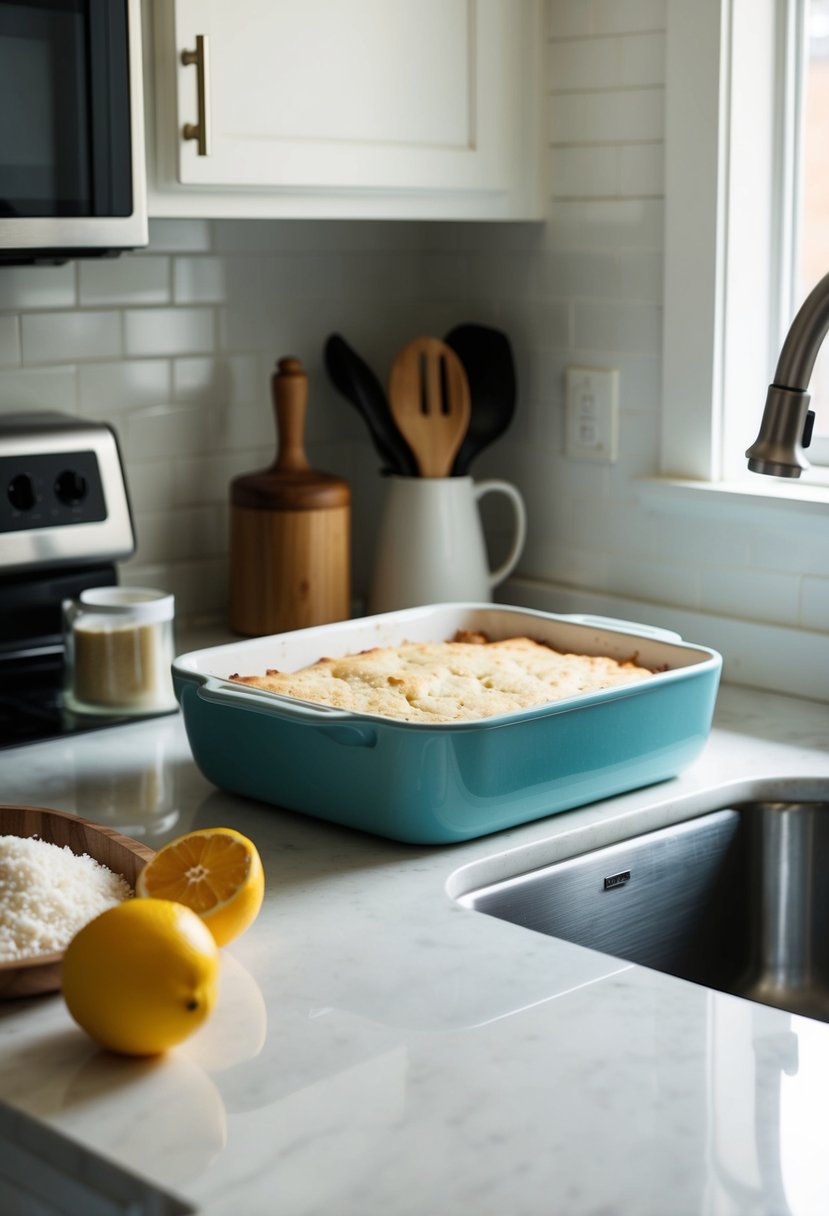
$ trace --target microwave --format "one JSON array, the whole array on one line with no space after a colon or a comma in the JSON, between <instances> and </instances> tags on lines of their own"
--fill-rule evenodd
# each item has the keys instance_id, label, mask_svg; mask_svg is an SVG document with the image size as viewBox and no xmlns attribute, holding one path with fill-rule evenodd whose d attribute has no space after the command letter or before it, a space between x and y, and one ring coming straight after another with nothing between
<instances>
[{"instance_id":1,"label":"microwave","mask_svg":"<svg viewBox=\"0 0 829 1216\"><path fill-rule=\"evenodd\" d=\"M62 262L71 258L112 255L148 244L144 151L140 0L0 0L0 233L0 263Z\"/></svg>"}]
</instances>

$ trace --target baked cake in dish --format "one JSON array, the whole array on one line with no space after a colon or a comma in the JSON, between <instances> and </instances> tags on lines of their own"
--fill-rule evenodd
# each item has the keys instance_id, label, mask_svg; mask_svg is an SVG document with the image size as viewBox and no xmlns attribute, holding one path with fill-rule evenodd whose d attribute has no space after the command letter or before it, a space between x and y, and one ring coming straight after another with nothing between
<instances>
[{"instance_id":1,"label":"baked cake in dish","mask_svg":"<svg viewBox=\"0 0 829 1216\"><path fill-rule=\"evenodd\" d=\"M324 658L293 673L270 669L263 675L230 675L232 682L335 708L412 722L437 724L484 719L643 679L654 672L637 664L635 654L623 661L603 656L564 653L523 636L492 642L481 634L461 631L449 642L406 642L396 646L377 647L338 658Z\"/></svg>"}]
</instances>

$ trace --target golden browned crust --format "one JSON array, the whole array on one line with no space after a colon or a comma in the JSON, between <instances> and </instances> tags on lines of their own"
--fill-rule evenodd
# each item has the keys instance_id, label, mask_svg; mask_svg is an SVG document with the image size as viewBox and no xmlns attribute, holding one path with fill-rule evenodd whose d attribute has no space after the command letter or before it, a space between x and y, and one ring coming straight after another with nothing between
<instances>
[{"instance_id":1,"label":"golden browned crust","mask_svg":"<svg viewBox=\"0 0 829 1216\"><path fill-rule=\"evenodd\" d=\"M325 658L296 672L281 672L271 668L263 675L230 675L233 682L341 709L415 722L447 723L487 718L642 679L654 673L636 664L636 655L623 662L606 657L562 653L525 637L490 642L481 634L460 633L449 642L407 642L397 646L379 647L337 658Z\"/></svg>"}]
</instances>

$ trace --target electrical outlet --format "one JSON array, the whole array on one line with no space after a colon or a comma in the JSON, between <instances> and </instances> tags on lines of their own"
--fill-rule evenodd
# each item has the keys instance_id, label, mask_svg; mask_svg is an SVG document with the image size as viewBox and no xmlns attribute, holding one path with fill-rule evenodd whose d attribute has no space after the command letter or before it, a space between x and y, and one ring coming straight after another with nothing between
<instances>
[{"instance_id":1,"label":"electrical outlet","mask_svg":"<svg viewBox=\"0 0 829 1216\"><path fill-rule=\"evenodd\" d=\"M566 416L565 455L575 458L611 463L618 458L618 370L569 366L566 370L565 394Z\"/></svg>"}]
</instances>

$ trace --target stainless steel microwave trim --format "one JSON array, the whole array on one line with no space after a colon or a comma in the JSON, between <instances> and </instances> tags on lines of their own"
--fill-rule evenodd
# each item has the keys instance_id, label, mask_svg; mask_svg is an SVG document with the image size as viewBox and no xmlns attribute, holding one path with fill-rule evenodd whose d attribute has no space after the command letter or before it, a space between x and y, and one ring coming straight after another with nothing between
<instances>
[{"instance_id":1,"label":"stainless steel microwave trim","mask_svg":"<svg viewBox=\"0 0 829 1216\"><path fill-rule=\"evenodd\" d=\"M135 552L135 537L120 453L114 431L106 424L69 419L65 421L61 415L10 415L0 419L0 456L25 458L84 449L93 451L97 457L106 507L106 518L99 522L40 528L3 533L0 549L0 573L7 574L29 569L58 567L80 563L109 562L126 559Z\"/></svg>"},{"instance_id":2,"label":"stainless steel microwave trim","mask_svg":"<svg viewBox=\"0 0 829 1216\"><path fill-rule=\"evenodd\" d=\"M71 256L74 251L123 250L140 247L148 243L148 227L145 152L141 18L140 0L127 0L127 17L130 93L133 211L129 216L107 217L24 217L0 218L0 250L31 250L42 254L61 253Z\"/></svg>"}]
</instances>

